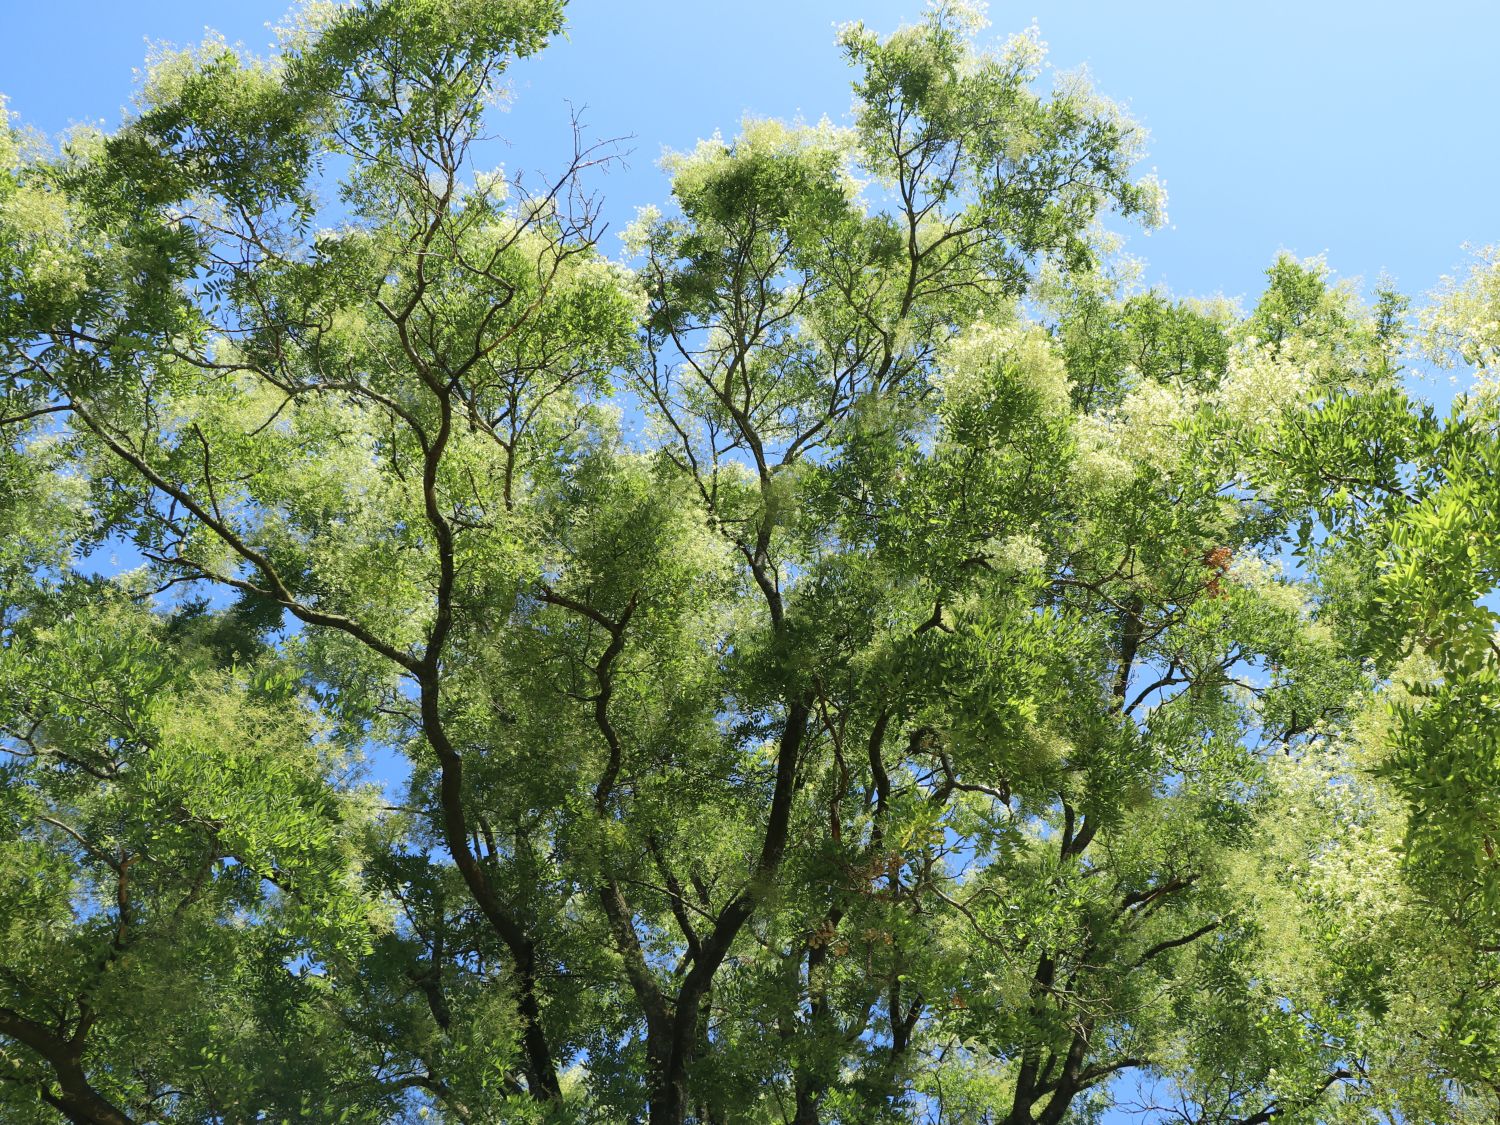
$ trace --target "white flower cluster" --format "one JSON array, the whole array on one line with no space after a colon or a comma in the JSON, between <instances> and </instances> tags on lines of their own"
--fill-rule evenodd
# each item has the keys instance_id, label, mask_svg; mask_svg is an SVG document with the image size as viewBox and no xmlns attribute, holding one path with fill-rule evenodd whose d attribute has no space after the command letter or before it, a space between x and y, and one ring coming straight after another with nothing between
<instances>
[{"instance_id":1,"label":"white flower cluster","mask_svg":"<svg viewBox=\"0 0 1500 1125\"><path fill-rule=\"evenodd\" d=\"M984 554L991 567L999 573L1010 575L1021 575L1037 573L1043 568L1046 560L1045 553L1034 537L1027 535L1013 535L1002 538L991 539L985 544Z\"/></svg>"},{"instance_id":2,"label":"white flower cluster","mask_svg":"<svg viewBox=\"0 0 1500 1125\"><path fill-rule=\"evenodd\" d=\"M1390 916L1404 907L1399 870L1405 819L1399 804L1384 784L1367 782L1356 787L1347 783L1350 775L1360 770L1358 758L1341 739L1332 739L1302 755L1277 757L1268 764L1277 787L1295 803L1287 811L1301 823L1285 826L1286 843L1303 853L1293 865L1301 896L1317 904L1324 923L1335 922L1344 940L1377 939Z\"/></svg>"},{"instance_id":3,"label":"white flower cluster","mask_svg":"<svg viewBox=\"0 0 1500 1125\"><path fill-rule=\"evenodd\" d=\"M1079 419L1075 430L1078 444L1073 470L1074 478L1081 487L1091 493L1109 495L1134 480L1136 469L1119 453L1115 424L1111 418L1087 415Z\"/></svg>"},{"instance_id":4,"label":"white flower cluster","mask_svg":"<svg viewBox=\"0 0 1500 1125\"><path fill-rule=\"evenodd\" d=\"M1313 381L1306 368L1288 356L1259 347L1239 349L1231 355L1228 369L1214 395L1214 403L1230 423L1261 430L1273 424L1283 410L1305 399L1311 390Z\"/></svg>"},{"instance_id":5,"label":"white flower cluster","mask_svg":"<svg viewBox=\"0 0 1500 1125\"><path fill-rule=\"evenodd\" d=\"M27 262L26 271L28 287L45 301L65 302L77 296L87 281L80 255L70 244L71 227L63 195L55 191L22 188L6 198L0 198L0 239L18 247Z\"/></svg>"},{"instance_id":6,"label":"white flower cluster","mask_svg":"<svg viewBox=\"0 0 1500 1125\"><path fill-rule=\"evenodd\" d=\"M1144 380L1122 403L1119 412L1123 424L1120 433L1123 449L1130 458L1169 477L1181 454L1183 426L1198 408L1198 397L1191 389Z\"/></svg>"},{"instance_id":7,"label":"white flower cluster","mask_svg":"<svg viewBox=\"0 0 1500 1125\"><path fill-rule=\"evenodd\" d=\"M777 158L831 158L839 172L839 183L850 200L858 195L862 185L848 170L847 158L854 135L853 130L836 125L825 115L813 126L801 121L789 123L775 119L747 116L741 120L740 132L732 142L726 142L720 132L699 141L691 152L664 152L659 166L673 179L677 194L691 193L738 156Z\"/></svg>"},{"instance_id":8,"label":"white flower cluster","mask_svg":"<svg viewBox=\"0 0 1500 1125\"><path fill-rule=\"evenodd\" d=\"M653 205L638 207L634 219L626 225L619 235L625 253L632 257L644 253L650 244L652 234L662 219L662 214L659 208Z\"/></svg>"},{"instance_id":9,"label":"white flower cluster","mask_svg":"<svg viewBox=\"0 0 1500 1125\"><path fill-rule=\"evenodd\" d=\"M1309 613L1309 606L1304 587L1296 583L1284 581L1284 569L1279 562L1266 560L1254 555L1244 555L1234 559L1228 570L1229 580L1254 592L1262 603L1273 610L1305 620Z\"/></svg>"},{"instance_id":10,"label":"white flower cluster","mask_svg":"<svg viewBox=\"0 0 1500 1125\"><path fill-rule=\"evenodd\" d=\"M996 326L981 320L948 344L944 354L941 371L936 380L947 403L957 406L990 394L1010 392L1025 402L1023 409L1048 418L1068 410L1071 386L1063 361L1045 332L1035 326L1013 325Z\"/></svg>"},{"instance_id":11,"label":"white flower cluster","mask_svg":"<svg viewBox=\"0 0 1500 1125\"><path fill-rule=\"evenodd\" d=\"M1003 44L1000 53L1000 63L1007 72L1022 75L1034 75L1040 72L1048 52L1048 47L1042 39L1038 25L1034 22L1024 30L1010 35Z\"/></svg>"},{"instance_id":12,"label":"white flower cluster","mask_svg":"<svg viewBox=\"0 0 1500 1125\"><path fill-rule=\"evenodd\" d=\"M1146 380L1128 395L1114 412L1080 418L1077 429L1078 447L1075 477L1083 487L1106 494L1134 479L1141 469L1160 479L1170 479L1178 467L1183 451L1184 425L1198 409L1198 396L1189 388Z\"/></svg>"},{"instance_id":13,"label":"white flower cluster","mask_svg":"<svg viewBox=\"0 0 1500 1125\"><path fill-rule=\"evenodd\" d=\"M1475 377L1473 392L1477 398L1493 407L1500 399L1500 247L1487 247L1477 252L1476 260L1465 278L1444 277L1441 286L1433 295L1433 303L1419 314L1429 357L1442 366L1464 365L1473 369Z\"/></svg>"}]
</instances>

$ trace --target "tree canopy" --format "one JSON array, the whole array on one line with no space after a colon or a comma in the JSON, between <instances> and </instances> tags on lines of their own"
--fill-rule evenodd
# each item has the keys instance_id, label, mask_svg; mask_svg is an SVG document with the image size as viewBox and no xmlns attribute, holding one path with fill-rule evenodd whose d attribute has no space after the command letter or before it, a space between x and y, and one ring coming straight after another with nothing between
<instances>
[{"instance_id":1,"label":"tree canopy","mask_svg":"<svg viewBox=\"0 0 1500 1125\"><path fill-rule=\"evenodd\" d=\"M592 171L613 152L578 133L572 160L544 183L484 168L488 114L511 62L541 50L564 29L562 0L357 0L306 5L265 60L216 41L153 59L132 115L113 133L78 129L54 146L7 119L0 135L0 1118L13 1123L341 1122L1054 1125L1134 1118L1191 1125L1493 1121L1500 1105L1500 661L1493 596L1500 567L1500 257L1484 256L1427 305L1337 281L1324 262L1277 258L1252 309L1143 288L1110 229L1163 218L1137 124L1076 76L1047 85L1034 32L995 43L971 8L944 0L895 33L841 29L855 102L846 126L757 120L667 159L671 198L639 214L617 259L604 252ZM1442 410L1414 392L1413 371L1434 362L1469 371L1473 387Z\"/></svg>"}]
</instances>

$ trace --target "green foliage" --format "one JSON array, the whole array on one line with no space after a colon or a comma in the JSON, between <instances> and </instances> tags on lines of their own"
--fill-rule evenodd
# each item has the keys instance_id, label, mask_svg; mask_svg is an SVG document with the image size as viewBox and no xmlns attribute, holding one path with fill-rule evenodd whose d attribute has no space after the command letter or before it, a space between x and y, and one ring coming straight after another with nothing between
<instances>
[{"instance_id":1,"label":"green foliage","mask_svg":"<svg viewBox=\"0 0 1500 1125\"><path fill-rule=\"evenodd\" d=\"M1446 418L1408 391L1406 300L1385 288L1368 304L1320 263L1278 258L1254 310L1138 290L1099 224L1107 216L1160 221L1159 187L1134 177L1142 131L1075 77L1046 90L1034 33L985 50L977 11L947 2L886 38L855 24L839 35L857 95L852 128L756 120L667 160L672 200L639 215L623 263L606 260L584 173L608 154L586 148L539 194L474 165L506 69L561 33L555 0L363 0L307 6L268 61L210 42L153 60L135 114L112 136L76 133L56 153L7 124L0 136L0 773L0 1117L19 1122L796 1122L1082 1123L1142 1102L1192 1122L1493 1120L1500 1067L1494 931L1500 916L1500 655L1493 639L1500 530L1495 258L1449 288L1417 324L1435 357L1479 369Z\"/></svg>"}]
</instances>

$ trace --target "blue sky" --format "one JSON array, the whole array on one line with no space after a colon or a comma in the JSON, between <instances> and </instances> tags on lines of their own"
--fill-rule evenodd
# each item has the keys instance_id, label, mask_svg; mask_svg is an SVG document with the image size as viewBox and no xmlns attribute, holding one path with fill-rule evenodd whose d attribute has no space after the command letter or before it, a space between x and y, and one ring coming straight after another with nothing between
<instances>
[{"instance_id":1,"label":"blue sky","mask_svg":"<svg viewBox=\"0 0 1500 1125\"><path fill-rule=\"evenodd\" d=\"M1420 5L1394 0L1262 0L1254 5L1172 0L1127 5L1098 0L1023 0L990 5L994 36L1037 22L1059 69L1087 65L1102 91L1126 103L1153 133L1150 158L1169 190L1171 226L1130 244L1148 262L1148 279L1181 294L1253 295L1277 250L1322 254L1340 274L1374 280L1384 269L1408 292L1422 294L1467 260L1462 244L1500 242L1500 211L1493 204L1500 165L1500 72L1488 57L1500 35L1500 5L1472 0L1446 0ZM921 0L769 0L749 6L720 0L573 0L571 38L514 70L516 102L499 126L511 143L496 156L514 167L555 167L566 138L568 100L581 107L594 134L633 136L630 166L597 181L615 230L642 204L662 201L666 191L655 162L664 147L683 148L718 129L731 134L743 114L842 118L849 105L848 75L833 45L834 24L857 17L884 31L918 15ZM189 43L209 25L255 49L270 43L267 27L286 11L282 0L194 3L187 0L54 0L47 4L0 0L0 88L22 120L51 132L80 120L117 120L149 38Z\"/></svg>"}]
</instances>

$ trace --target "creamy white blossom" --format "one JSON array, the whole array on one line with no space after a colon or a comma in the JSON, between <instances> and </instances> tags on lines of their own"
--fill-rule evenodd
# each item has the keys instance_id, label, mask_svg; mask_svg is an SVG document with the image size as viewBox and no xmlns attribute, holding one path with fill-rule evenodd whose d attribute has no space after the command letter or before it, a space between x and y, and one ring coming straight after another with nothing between
<instances>
[{"instance_id":1,"label":"creamy white blossom","mask_svg":"<svg viewBox=\"0 0 1500 1125\"><path fill-rule=\"evenodd\" d=\"M1236 349L1231 355L1228 370L1213 395L1213 403L1232 424L1258 429L1274 423L1284 410L1305 400L1313 387L1313 380L1306 367L1288 355L1262 347Z\"/></svg>"},{"instance_id":2,"label":"creamy white blossom","mask_svg":"<svg viewBox=\"0 0 1500 1125\"><path fill-rule=\"evenodd\" d=\"M1044 331L1031 325L995 325L980 321L950 342L945 350L941 371L936 380L947 403L957 405L983 395L1007 395L1022 399L1021 408L1047 417L1068 409L1070 384L1062 359Z\"/></svg>"}]
</instances>

